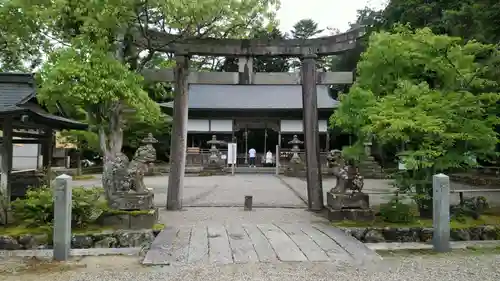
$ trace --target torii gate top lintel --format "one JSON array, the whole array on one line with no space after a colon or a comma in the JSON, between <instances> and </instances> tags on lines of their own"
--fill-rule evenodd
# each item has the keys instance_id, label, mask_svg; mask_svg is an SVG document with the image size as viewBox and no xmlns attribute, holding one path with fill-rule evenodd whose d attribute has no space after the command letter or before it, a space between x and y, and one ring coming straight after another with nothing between
<instances>
[{"instance_id":1,"label":"torii gate top lintel","mask_svg":"<svg viewBox=\"0 0 500 281\"><path fill-rule=\"evenodd\" d=\"M365 35L364 27L360 27L341 34L311 39L219 39L212 38L186 39L179 41L178 36L154 30L149 30L146 32L147 38L142 34L137 33L135 37L135 42L138 47L142 47L151 46L159 51L187 55L224 56L244 56L248 57L269 56L301 57L308 54L315 54L319 56L335 55L354 48L357 40Z\"/></svg>"}]
</instances>

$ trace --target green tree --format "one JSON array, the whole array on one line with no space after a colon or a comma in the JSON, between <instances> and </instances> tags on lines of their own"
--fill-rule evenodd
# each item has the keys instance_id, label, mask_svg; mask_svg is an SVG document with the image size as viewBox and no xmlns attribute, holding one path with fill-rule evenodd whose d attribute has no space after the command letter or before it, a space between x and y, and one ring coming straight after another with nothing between
<instances>
[{"instance_id":1,"label":"green tree","mask_svg":"<svg viewBox=\"0 0 500 281\"><path fill-rule=\"evenodd\" d=\"M40 83L39 100L50 109L56 108L55 101L59 102L74 116L86 120L98 135L99 145L105 159L103 183L108 190L107 184L112 174L110 165L122 148L127 124L148 124L156 128L166 124L158 106L151 98L149 94L154 85L146 85L139 73L145 67L157 61L167 61L171 56L159 54L158 49L152 45L146 30L151 28L177 35L172 42L195 37L245 37L253 27L262 27L265 22L273 22L275 7L279 5L279 0L194 0L189 2L177 0L118 0L114 1L80 0L35 1L21 0L5 0L16 7L17 22L37 23L24 26L21 32L13 27L6 28L8 36L15 38L49 38L53 44L39 75ZM145 49L138 49L133 42L133 34L140 32L146 40ZM12 49L20 59L25 59L30 52L25 53L25 48ZM2 9L0 19L9 18L10 9ZM34 33L28 37L29 32Z\"/></svg>"},{"instance_id":2,"label":"green tree","mask_svg":"<svg viewBox=\"0 0 500 281\"><path fill-rule=\"evenodd\" d=\"M497 87L497 82L491 78L488 69L497 65L498 53L494 45L487 45L472 41L464 44L461 38L433 34L428 28L411 31L407 28L399 26L394 33L380 32L372 34L369 40L369 46L358 64L358 73L356 81L347 95L340 95L340 106L331 117L331 122L349 132L357 135L360 142L372 135L381 145L398 145L404 142L404 151L400 145L399 156L411 172L411 178L419 181L417 185L412 185L420 195L416 200L422 209L430 209L431 175L437 172L445 172L453 168L462 168L476 165L475 159L487 159L493 155L498 140L494 127L498 124L497 105L500 96L498 92L489 92Z\"/></svg>"},{"instance_id":3,"label":"green tree","mask_svg":"<svg viewBox=\"0 0 500 281\"><path fill-rule=\"evenodd\" d=\"M292 37L296 39L308 39L317 35L323 32L324 31L323 29L319 29L318 24L318 23L311 19L303 19L295 23L291 32Z\"/></svg>"},{"instance_id":4,"label":"green tree","mask_svg":"<svg viewBox=\"0 0 500 281\"><path fill-rule=\"evenodd\" d=\"M285 58L281 57L259 57L254 58L253 67L255 72L288 72L290 65L289 61ZM265 40L286 39L286 36L275 26L271 26L270 31L267 29L257 29L251 38ZM233 72L237 72L238 70L237 58L226 58L221 66L216 70L220 71Z\"/></svg>"},{"instance_id":5,"label":"green tree","mask_svg":"<svg viewBox=\"0 0 500 281\"><path fill-rule=\"evenodd\" d=\"M461 1L457 0L439 1L413 0L391 0L383 13L383 27L387 29L392 27L395 23L409 24L414 28L419 28L428 27L435 33L461 37L465 39L475 39L483 42L496 44L500 42L500 3L495 0L471 0Z\"/></svg>"}]
</instances>

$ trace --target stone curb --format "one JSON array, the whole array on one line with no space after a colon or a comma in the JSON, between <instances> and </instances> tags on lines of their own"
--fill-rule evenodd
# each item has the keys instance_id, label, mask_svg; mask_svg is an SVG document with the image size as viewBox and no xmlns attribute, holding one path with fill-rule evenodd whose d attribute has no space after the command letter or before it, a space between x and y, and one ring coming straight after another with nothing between
<instances>
[{"instance_id":1,"label":"stone curb","mask_svg":"<svg viewBox=\"0 0 500 281\"><path fill-rule=\"evenodd\" d=\"M142 230L127 230L105 231L97 233L81 234L73 234L71 240L71 249L112 248L129 248L142 247L151 244L160 231L158 230L144 229ZM52 242L47 234L25 234L21 235L0 235L0 250L35 250L52 249Z\"/></svg>"},{"instance_id":2,"label":"stone curb","mask_svg":"<svg viewBox=\"0 0 500 281\"><path fill-rule=\"evenodd\" d=\"M141 252L143 248L135 247L130 248L104 248L82 249L70 249L70 256L76 257L93 256L123 255L138 256ZM0 257L24 257L31 258L29 257L45 258L49 258L53 256L53 250L43 249L45 250L14 250L8 251L6 250L0 251Z\"/></svg>"},{"instance_id":3,"label":"stone curb","mask_svg":"<svg viewBox=\"0 0 500 281\"><path fill-rule=\"evenodd\" d=\"M417 227L399 228L395 228L387 227L383 228L371 227L354 227L352 228L338 227L347 234L352 236L358 240L364 243L405 242L422 242L424 243L432 241L433 232L432 228ZM500 226L488 225L481 226L459 229L450 229L450 237L452 241L485 241L500 240Z\"/></svg>"},{"instance_id":4,"label":"stone curb","mask_svg":"<svg viewBox=\"0 0 500 281\"><path fill-rule=\"evenodd\" d=\"M410 250L428 250L433 249L432 244L428 243L424 243L410 242L402 243L395 242L391 243L364 243L369 249L377 251L387 251ZM500 247L500 240L493 240L489 241L458 241L450 242L451 249L457 249L480 248L495 248Z\"/></svg>"}]
</instances>

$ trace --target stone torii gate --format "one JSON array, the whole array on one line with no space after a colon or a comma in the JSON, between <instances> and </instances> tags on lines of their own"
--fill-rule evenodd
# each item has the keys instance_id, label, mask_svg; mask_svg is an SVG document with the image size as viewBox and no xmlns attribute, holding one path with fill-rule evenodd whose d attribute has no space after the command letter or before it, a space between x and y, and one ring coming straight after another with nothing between
<instances>
[{"instance_id":1,"label":"stone torii gate","mask_svg":"<svg viewBox=\"0 0 500 281\"><path fill-rule=\"evenodd\" d=\"M188 103L188 84L258 85L302 85L303 113L303 121L307 174L308 208L313 211L321 211L323 207L323 196L320 160L317 97L317 85L346 84L351 84L353 80L353 72L317 72L316 63L318 56L334 55L347 51L356 47L356 41L364 35L364 29L360 28L338 35L307 40L299 39L272 40L252 39L214 39L210 38L178 40L175 35L154 31L147 31L147 39L143 36L138 36L135 41L139 48L144 47L152 47L158 51L175 54L176 66L172 69L149 69L142 71L146 80L160 82L174 82L174 101L170 169L166 206L168 210L180 210L182 206L183 181L185 172L187 141ZM189 72L189 59L191 55L210 56L238 57L239 72ZM300 73L253 73L253 58L260 56L299 57L302 63Z\"/></svg>"}]
</instances>

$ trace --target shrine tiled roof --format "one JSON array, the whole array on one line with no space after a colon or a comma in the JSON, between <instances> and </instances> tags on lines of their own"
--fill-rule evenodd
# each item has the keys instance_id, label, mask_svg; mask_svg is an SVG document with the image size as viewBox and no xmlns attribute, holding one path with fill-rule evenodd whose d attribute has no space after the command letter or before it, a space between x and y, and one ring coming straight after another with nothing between
<instances>
[{"instance_id":1,"label":"shrine tiled roof","mask_svg":"<svg viewBox=\"0 0 500 281\"><path fill-rule=\"evenodd\" d=\"M233 109L302 109L302 85L213 85L193 84L189 86L189 96L188 105L189 109L217 109L222 110ZM323 85L317 85L317 91L318 109L332 109L338 107L338 101L334 99L330 96L328 87ZM160 104L165 107L171 107L173 102Z\"/></svg>"},{"instance_id":2,"label":"shrine tiled roof","mask_svg":"<svg viewBox=\"0 0 500 281\"><path fill-rule=\"evenodd\" d=\"M0 115L9 115L30 114L37 122L60 129L86 129L88 125L83 123L63 117L50 114L37 105L35 101L36 92L34 82L33 74L15 73L0 73Z\"/></svg>"}]
</instances>

